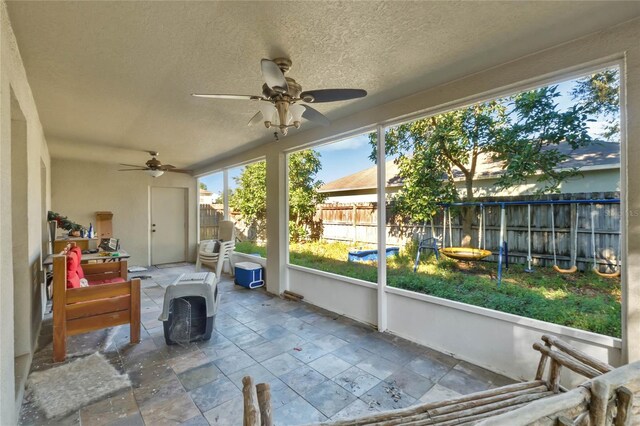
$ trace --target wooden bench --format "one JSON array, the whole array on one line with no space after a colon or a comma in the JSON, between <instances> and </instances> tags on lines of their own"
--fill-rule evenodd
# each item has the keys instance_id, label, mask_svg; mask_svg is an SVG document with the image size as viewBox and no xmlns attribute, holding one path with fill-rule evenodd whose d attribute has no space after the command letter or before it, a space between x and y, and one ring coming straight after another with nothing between
<instances>
[{"instance_id":1,"label":"wooden bench","mask_svg":"<svg viewBox=\"0 0 640 426\"><path fill-rule=\"evenodd\" d=\"M534 380L505 386L447 400L416 405L407 408L379 413L355 419L323 423L321 425L341 426L444 425L500 425L505 426L528 425L628 425L632 416L630 402L633 392L640 387L640 362L617 369L590 356L553 336L543 335L541 343L534 344L533 348L542 354ZM244 410L244 426L273 426L269 385L262 383L254 386L251 377L243 378ZM586 382L574 390L568 391L560 385L560 373L564 367L591 380Z\"/></svg>"},{"instance_id":2,"label":"wooden bench","mask_svg":"<svg viewBox=\"0 0 640 426\"><path fill-rule=\"evenodd\" d=\"M130 343L140 342L140 279L135 279L128 281L127 260L113 262L85 264L81 267L90 286L78 288L67 288L67 256L74 245L70 244L62 253L53 257L53 362L60 362L65 359L67 337L117 325L130 324Z\"/></svg>"}]
</instances>

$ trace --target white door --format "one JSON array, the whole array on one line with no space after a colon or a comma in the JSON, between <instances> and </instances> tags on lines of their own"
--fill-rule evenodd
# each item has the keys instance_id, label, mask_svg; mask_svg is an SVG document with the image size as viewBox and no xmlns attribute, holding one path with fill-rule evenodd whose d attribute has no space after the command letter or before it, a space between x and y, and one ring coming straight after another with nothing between
<instances>
[{"instance_id":1,"label":"white door","mask_svg":"<svg viewBox=\"0 0 640 426\"><path fill-rule=\"evenodd\" d=\"M151 259L153 265L180 262L184 262L186 258L186 226L187 188L173 188L151 187Z\"/></svg>"}]
</instances>

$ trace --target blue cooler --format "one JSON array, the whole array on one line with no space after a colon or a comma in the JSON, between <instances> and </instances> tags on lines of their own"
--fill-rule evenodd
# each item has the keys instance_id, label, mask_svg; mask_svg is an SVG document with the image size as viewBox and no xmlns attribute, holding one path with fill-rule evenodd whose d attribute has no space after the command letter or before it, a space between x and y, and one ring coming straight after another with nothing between
<instances>
[{"instance_id":1,"label":"blue cooler","mask_svg":"<svg viewBox=\"0 0 640 426\"><path fill-rule=\"evenodd\" d=\"M262 266L260 264L249 262L240 262L235 264L235 284L251 289L261 287L264 285Z\"/></svg>"}]
</instances>

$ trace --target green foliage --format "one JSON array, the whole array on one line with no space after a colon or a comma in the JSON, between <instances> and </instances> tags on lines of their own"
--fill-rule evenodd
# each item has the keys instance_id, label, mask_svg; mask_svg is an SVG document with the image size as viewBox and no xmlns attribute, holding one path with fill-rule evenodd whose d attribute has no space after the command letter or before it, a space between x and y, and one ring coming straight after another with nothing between
<instances>
[{"instance_id":1,"label":"green foliage","mask_svg":"<svg viewBox=\"0 0 640 426\"><path fill-rule=\"evenodd\" d=\"M293 241L299 241L307 239L317 239L322 233L322 223L314 218L316 205L325 201L326 197L317 191L323 183L315 178L321 167L320 154L313 150L304 150L289 155L289 190L290 232ZM239 176L234 178L237 184L236 190L231 194L229 202L232 209L240 213L242 220L256 228L259 237L264 238L266 231L266 161L248 164Z\"/></svg>"},{"instance_id":2,"label":"green foliage","mask_svg":"<svg viewBox=\"0 0 640 426\"><path fill-rule=\"evenodd\" d=\"M412 271L416 247L409 245L401 251L400 256L388 258L387 285L395 287L531 318L620 338L621 328L620 281L602 278L591 272L568 275L558 274L550 268L536 268L535 274L525 273L521 265L512 265L505 273L502 284L498 289L495 278L496 265L491 263L463 263L444 258L438 262L432 254L420 264L417 274ZM346 243L317 241L312 243L290 244L290 263L297 265L375 283L377 279L377 267L375 262L357 263L347 261L347 253L352 246ZM244 243L236 245L237 252L266 254L263 247Z\"/></svg>"},{"instance_id":3,"label":"green foliage","mask_svg":"<svg viewBox=\"0 0 640 426\"><path fill-rule=\"evenodd\" d=\"M604 117L607 122L607 124L602 135L605 139L612 141L619 141L620 132L619 117L619 104L620 82L619 69L616 67L596 73L590 75L578 81L571 94L573 99L578 101L579 105L583 106L588 114L593 115L600 115Z\"/></svg>"},{"instance_id":4,"label":"green foliage","mask_svg":"<svg viewBox=\"0 0 640 426\"><path fill-rule=\"evenodd\" d=\"M204 182L200 182L199 184L199 188L206 191L208 189L206 184Z\"/></svg>"},{"instance_id":5,"label":"green foliage","mask_svg":"<svg viewBox=\"0 0 640 426\"><path fill-rule=\"evenodd\" d=\"M257 234L261 239L266 236L266 161L261 161L246 165L241 174L234 178L238 187L230 194L229 201L230 207L235 211L239 212L242 220L249 226L255 228Z\"/></svg>"},{"instance_id":6,"label":"green foliage","mask_svg":"<svg viewBox=\"0 0 640 426\"><path fill-rule=\"evenodd\" d=\"M76 223L70 220L65 216L63 216L58 213L52 211L48 211L47 218L48 221L56 221L58 227L68 231L79 231L85 228L81 225Z\"/></svg>"}]
</instances>

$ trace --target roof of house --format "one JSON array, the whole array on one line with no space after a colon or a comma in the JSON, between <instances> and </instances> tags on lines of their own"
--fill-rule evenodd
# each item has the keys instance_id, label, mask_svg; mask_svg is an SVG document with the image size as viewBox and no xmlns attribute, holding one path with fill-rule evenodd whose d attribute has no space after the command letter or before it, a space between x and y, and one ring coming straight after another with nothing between
<instances>
[{"instance_id":1,"label":"roof of house","mask_svg":"<svg viewBox=\"0 0 640 426\"><path fill-rule=\"evenodd\" d=\"M593 167L602 168L619 168L620 162L620 147L619 143L597 142L574 150L568 143L562 143L555 147L562 153L571 156L561 163L559 168L565 169L572 168L584 169ZM377 168L374 166L324 184L319 191L325 193L371 189L377 188ZM476 171L476 179L483 179L494 178L502 173L503 167L501 162L491 161L490 155L480 155ZM393 160L388 160L386 164L387 187L402 186L402 179L399 175L398 167ZM462 173L458 169L454 173L455 178L463 178Z\"/></svg>"}]
</instances>

